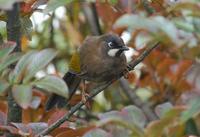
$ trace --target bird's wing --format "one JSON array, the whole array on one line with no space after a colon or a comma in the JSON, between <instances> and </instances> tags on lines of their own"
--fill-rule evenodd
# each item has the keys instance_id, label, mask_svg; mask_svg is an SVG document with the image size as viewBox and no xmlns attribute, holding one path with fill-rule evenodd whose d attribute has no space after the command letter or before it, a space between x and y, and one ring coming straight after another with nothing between
<instances>
[{"instance_id":1,"label":"bird's wing","mask_svg":"<svg viewBox=\"0 0 200 137\"><path fill-rule=\"evenodd\" d=\"M78 52L75 52L72 56L72 57L69 64L69 68L70 72L77 74L81 72L80 62L81 64L80 60L80 56Z\"/></svg>"}]
</instances>

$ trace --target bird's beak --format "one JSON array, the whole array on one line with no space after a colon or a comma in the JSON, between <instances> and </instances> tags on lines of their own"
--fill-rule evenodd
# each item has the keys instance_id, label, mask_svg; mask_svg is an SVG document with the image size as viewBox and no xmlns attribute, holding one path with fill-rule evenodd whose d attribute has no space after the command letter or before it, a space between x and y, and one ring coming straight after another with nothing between
<instances>
[{"instance_id":1,"label":"bird's beak","mask_svg":"<svg viewBox=\"0 0 200 137\"><path fill-rule=\"evenodd\" d=\"M129 48L125 46L121 47L120 48L121 51L125 51L129 50Z\"/></svg>"}]
</instances>

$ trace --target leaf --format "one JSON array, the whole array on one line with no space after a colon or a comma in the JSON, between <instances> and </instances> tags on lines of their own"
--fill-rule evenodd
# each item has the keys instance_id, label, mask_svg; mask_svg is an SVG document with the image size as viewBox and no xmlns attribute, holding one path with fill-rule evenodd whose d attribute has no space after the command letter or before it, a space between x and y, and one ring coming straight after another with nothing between
<instances>
[{"instance_id":1,"label":"leaf","mask_svg":"<svg viewBox=\"0 0 200 137\"><path fill-rule=\"evenodd\" d=\"M22 136L30 136L31 132L31 130L24 124L20 123L16 123L13 122L9 124L11 125L17 129L18 130L18 134L20 134Z\"/></svg>"},{"instance_id":2,"label":"leaf","mask_svg":"<svg viewBox=\"0 0 200 137\"><path fill-rule=\"evenodd\" d=\"M199 133L197 125L195 124L195 120L191 118L186 122L185 127L185 131L187 135L193 135L200 136L200 133Z\"/></svg>"},{"instance_id":3,"label":"leaf","mask_svg":"<svg viewBox=\"0 0 200 137\"><path fill-rule=\"evenodd\" d=\"M30 63L34 56L37 52L35 51L29 51L29 52L22 56L22 57L18 62L16 65L12 75L10 79L11 79L10 82L12 83L16 83L16 84L20 82L21 82L22 78L23 80L24 74L28 64Z\"/></svg>"},{"instance_id":4,"label":"leaf","mask_svg":"<svg viewBox=\"0 0 200 137\"><path fill-rule=\"evenodd\" d=\"M31 136L35 135L39 133L48 127L48 124L44 122L31 123L27 124L17 123L12 122L11 125L16 128L18 129L18 133L19 133L23 136L30 136L31 133Z\"/></svg>"},{"instance_id":5,"label":"leaf","mask_svg":"<svg viewBox=\"0 0 200 137\"><path fill-rule=\"evenodd\" d=\"M103 130L99 128L97 128L95 129L90 131L83 135L83 137L112 137L112 135Z\"/></svg>"},{"instance_id":6,"label":"leaf","mask_svg":"<svg viewBox=\"0 0 200 137\"><path fill-rule=\"evenodd\" d=\"M10 85L7 81L3 80L0 79L0 96L3 96L4 95L6 90L8 89Z\"/></svg>"},{"instance_id":7,"label":"leaf","mask_svg":"<svg viewBox=\"0 0 200 137\"><path fill-rule=\"evenodd\" d=\"M14 52L16 53L13 53L9 55L4 59L2 60L4 61L0 62L0 73L6 68L20 59L22 55L22 53L18 52Z\"/></svg>"},{"instance_id":8,"label":"leaf","mask_svg":"<svg viewBox=\"0 0 200 137\"><path fill-rule=\"evenodd\" d=\"M144 127L147 122L147 120L143 112L138 108L135 106L131 105L129 106L128 106L122 109L121 114L127 121L128 122L131 124L133 123L140 127L140 128L144 128Z\"/></svg>"},{"instance_id":9,"label":"leaf","mask_svg":"<svg viewBox=\"0 0 200 137\"><path fill-rule=\"evenodd\" d=\"M74 0L58 0L60 1L56 0L49 0L47 4L47 6L44 10L44 13L48 13L48 12L52 11L61 6L64 6L69 3L73 1Z\"/></svg>"},{"instance_id":10,"label":"leaf","mask_svg":"<svg viewBox=\"0 0 200 137\"><path fill-rule=\"evenodd\" d=\"M36 73L37 72L45 67L57 54L58 53L54 50L49 48L50 49L45 49L41 51L36 54L34 54L32 59L31 60L30 64L28 64L25 74L25 76L23 80L23 83L27 83Z\"/></svg>"},{"instance_id":11,"label":"leaf","mask_svg":"<svg viewBox=\"0 0 200 137\"><path fill-rule=\"evenodd\" d=\"M145 118L143 113L139 109L134 106L130 106L126 107L120 111L113 111L107 112L103 114L100 115L100 119L99 126L108 125L106 124L111 123L111 125L120 125L125 128L128 129L129 129L138 137L143 136L144 133L143 132L142 127L143 129L145 122L146 124L146 118Z\"/></svg>"},{"instance_id":12,"label":"leaf","mask_svg":"<svg viewBox=\"0 0 200 137\"><path fill-rule=\"evenodd\" d=\"M54 123L62 117L67 113L68 113L67 110L62 109L60 110L54 111L52 115L51 113L51 115L48 119L48 125L52 125ZM67 121L65 122L58 127L68 127L69 126L69 122Z\"/></svg>"},{"instance_id":13,"label":"leaf","mask_svg":"<svg viewBox=\"0 0 200 137\"><path fill-rule=\"evenodd\" d=\"M159 37L162 36L161 33L158 33L161 31L165 33L172 41L178 45L179 45L182 43L181 40L177 34L178 34L178 30L174 24L169 20L165 18L162 16L156 16L149 18L146 17L141 15L132 15L126 14L122 16L115 22L114 27L127 27L132 31L134 31L138 29L144 29L152 33L157 36L157 37L161 39L163 37ZM164 26L166 27L163 27Z\"/></svg>"},{"instance_id":14,"label":"leaf","mask_svg":"<svg viewBox=\"0 0 200 137\"><path fill-rule=\"evenodd\" d=\"M103 2L99 1L96 1L96 7L98 14L105 26L105 28L112 29L114 23L122 14L123 16L123 11L124 13L123 9L121 13L121 11L119 12L117 11L116 13L116 7L115 9L114 5L112 5L108 4L112 1L114 1L116 0L109 0L108 2L108 0ZM117 0L116 1L116 2L120 2Z\"/></svg>"},{"instance_id":15,"label":"leaf","mask_svg":"<svg viewBox=\"0 0 200 137\"><path fill-rule=\"evenodd\" d=\"M60 128L60 130L57 130L55 133L54 131L54 136L56 132L57 133L56 136L57 137L64 137L68 136L73 137L79 137L83 136L86 132L94 128L93 126L87 126L89 127L84 127L76 129L64 128Z\"/></svg>"},{"instance_id":16,"label":"leaf","mask_svg":"<svg viewBox=\"0 0 200 137\"><path fill-rule=\"evenodd\" d=\"M198 98L192 100L190 103L190 105L189 109L183 112L181 118L182 121L185 122L199 113L200 113L200 102L199 104L200 100L200 97L196 97Z\"/></svg>"},{"instance_id":17,"label":"leaf","mask_svg":"<svg viewBox=\"0 0 200 137\"><path fill-rule=\"evenodd\" d=\"M118 2L118 0L109 0L109 3L113 5L117 4Z\"/></svg>"},{"instance_id":18,"label":"leaf","mask_svg":"<svg viewBox=\"0 0 200 137\"><path fill-rule=\"evenodd\" d=\"M0 59L3 60L1 59L5 57L12 52L16 46L16 43L14 42L9 42L2 44L0 47Z\"/></svg>"},{"instance_id":19,"label":"leaf","mask_svg":"<svg viewBox=\"0 0 200 137\"><path fill-rule=\"evenodd\" d=\"M48 75L43 78L39 80L32 83L34 85L38 87L47 91L52 92L56 94L60 95L67 98L68 96L68 88L65 82L60 78L55 76L49 75Z\"/></svg>"},{"instance_id":20,"label":"leaf","mask_svg":"<svg viewBox=\"0 0 200 137\"><path fill-rule=\"evenodd\" d=\"M32 37L32 33L33 27L32 22L29 16L25 16L21 18L20 19L21 27L21 31L23 35L25 35L30 41Z\"/></svg>"},{"instance_id":21,"label":"leaf","mask_svg":"<svg viewBox=\"0 0 200 137\"><path fill-rule=\"evenodd\" d=\"M29 41L27 37L23 35L21 38L21 51L23 52L27 52L28 50L28 43Z\"/></svg>"},{"instance_id":22,"label":"leaf","mask_svg":"<svg viewBox=\"0 0 200 137\"><path fill-rule=\"evenodd\" d=\"M171 109L173 107L171 103L169 102L167 102L156 106L155 111L157 115L158 117L159 115L159 118L163 117L165 113Z\"/></svg>"},{"instance_id":23,"label":"leaf","mask_svg":"<svg viewBox=\"0 0 200 137\"><path fill-rule=\"evenodd\" d=\"M171 12L183 10L189 10L195 13L197 13L195 12L199 13L199 5L198 4L194 2L194 3L190 1L191 2L183 2L176 4L173 6L171 6L168 8L167 9L168 12Z\"/></svg>"},{"instance_id":24,"label":"leaf","mask_svg":"<svg viewBox=\"0 0 200 137\"><path fill-rule=\"evenodd\" d=\"M170 130L168 129L172 127L178 126L179 122L180 122L178 118L179 118L181 113L183 112L184 108L180 107L175 107L165 113L165 115L159 120L154 121L149 124L148 125L146 129L146 137L158 137L162 136L165 132L166 130ZM173 133L178 131L175 130Z\"/></svg>"},{"instance_id":25,"label":"leaf","mask_svg":"<svg viewBox=\"0 0 200 137\"><path fill-rule=\"evenodd\" d=\"M35 134L35 135L41 132L45 129L48 128L48 124L44 122L37 122L35 123L29 123L27 126L31 129L32 129L33 134Z\"/></svg>"},{"instance_id":26,"label":"leaf","mask_svg":"<svg viewBox=\"0 0 200 137\"><path fill-rule=\"evenodd\" d=\"M40 97L34 96L32 99L30 106L31 108L36 109L38 108L41 103L41 101L42 101Z\"/></svg>"},{"instance_id":27,"label":"leaf","mask_svg":"<svg viewBox=\"0 0 200 137\"><path fill-rule=\"evenodd\" d=\"M6 120L7 118L5 113L0 111L0 125L6 125Z\"/></svg>"},{"instance_id":28,"label":"leaf","mask_svg":"<svg viewBox=\"0 0 200 137\"><path fill-rule=\"evenodd\" d=\"M21 107L25 109L28 108L29 104L30 105L32 98L32 87L29 85L14 85L12 89L13 96L16 101Z\"/></svg>"},{"instance_id":29,"label":"leaf","mask_svg":"<svg viewBox=\"0 0 200 137\"><path fill-rule=\"evenodd\" d=\"M13 9L12 8L14 3L17 2L24 1L22 0L0 0L0 9L7 10Z\"/></svg>"}]
</instances>

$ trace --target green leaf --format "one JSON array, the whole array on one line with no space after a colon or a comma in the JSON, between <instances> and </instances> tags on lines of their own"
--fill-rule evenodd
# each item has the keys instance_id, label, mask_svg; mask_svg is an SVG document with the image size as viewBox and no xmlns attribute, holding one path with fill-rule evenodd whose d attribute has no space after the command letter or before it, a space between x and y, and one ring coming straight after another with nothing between
<instances>
[{"instance_id":1,"label":"green leaf","mask_svg":"<svg viewBox=\"0 0 200 137\"><path fill-rule=\"evenodd\" d=\"M24 76L25 71L27 66L30 62L31 60L37 52L35 51L29 51L29 52L22 56L22 58L20 59L15 67L14 72L13 70L13 74L11 74L10 78L10 82L13 83L20 83Z\"/></svg>"},{"instance_id":2,"label":"green leaf","mask_svg":"<svg viewBox=\"0 0 200 137\"><path fill-rule=\"evenodd\" d=\"M158 117L159 115L159 118L163 118L161 117L165 116L166 112L167 112L174 107L172 105L170 102L165 102L167 103L160 104L156 106L155 111Z\"/></svg>"},{"instance_id":3,"label":"green leaf","mask_svg":"<svg viewBox=\"0 0 200 137\"><path fill-rule=\"evenodd\" d=\"M0 62L0 73L7 67L12 64L19 60L21 58L22 54L23 53L17 52L15 53L13 53L9 55L4 59L2 60L4 61Z\"/></svg>"},{"instance_id":4,"label":"green leaf","mask_svg":"<svg viewBox=\"0 0 200 137\"><path fill-rule=\"evenodd\" d=\"M7 68L3 70L0 76L2 79L7 79L10 73L11 72L13 72L11 70L13 69Z\"/></svg>"},{"instance_id":5,"label":"green leaf","mask_svg":"<svg viewBox=\"0 0 200 137\"><path fill-rule=\"evenodd\" d=\"M60 1L56 0L49 0L47 4L47 7L44 9L44 13L48 13L48 12L52 11L61 6L65 6L67 4L71 2L73 2L73 0L58 0Z\"/></svg>"},{"instance_id":6,"label":"green leaf","mask_svg":"<svg viewBox=\"0 0 200 137\"><path fill-rule=\"evenodd\" d=\"M189 109L183 112L181 118L182 121L185 122L199 113L200 113L200 102L199 104L200 100L200 97L199 97L195 99L194 99L190 102Z\"/></svg>"},{"instance_id":7,"label":"green leaf","mask_svg":"<svg viewBox=\"0 0 200 137\"><path fill-rule=\"evenodd\" d=\"M194 119L191 118L186 122L185 127L186 136L187 134L188 136L191 135L200 136L200 134L198 130L197 126Z\"/></svg>"},{"instance_id":8,"label":"green leaf","mask_svg":"<svg viewBox=\"0 0 200 137\"><path fill-rule=\"evenodd\" d=\"M24 34L30 41L32 37L32 33L33 27L32 22L30 18L31 17L26 16L22 18L20 18L21 27L21 31L23 35Z\"/></svg>"},{"instance_id":9,"label":"green leaf","mask_svg":"<svg viewBox=\"0 0 200 137\"><path fill-rule=\"evenodd\" d=\"M30 105L32 98L32 86L28 85L14 85L12 89L13 96L16 101L21 107L25 109L28 108L29 104Z\"/></svg>"},{"instance_id":10,"label":"green leaf","mask_svg":"<svg viewBox=\"0 0 200 137\"><path fill-rule=\"evenodd\" d=\"M132 105L128 106L122 109L121 114L129 124L133 124L133 123L139 127L141 128L145 128L144 127L147 122L147 120L143 112L138 108L135 106Z\"/></svg>"},{"instance_id":11,"label":"green leaf","mask_svg":"<svg viewBox=\"0 0 200 137\"><path fill-rule=\"evenodd\" d=\"M139 137L144 135L143 130L144 126L146 123L146 118L142 112L141 110L134 106L129 106L127 107L126 107L120 111L112 111L104 113L99 116L100 119L99 124L98 126L102 126L107 124L110 123L113 125L120 125L125 128L128 129L130 129L135 136ZM115 123L117 124L112 124Z\"/></svg>"},{"instance_id":12,"label":"green leaf","mask_svg":"<svg viewBox=\"0 0 200 137\"><path fill-rule=\"evenodd\" d=\"M4 44L0 46L0 59L4 58L5 57L13 51L16 46L16 43L14 42L7 42L9 43L4 43Z\"/></svg>"},{"instance_id":13,"label":"green leaf","mask_svg":"<svg viewBox=\"0 0 200 137\"><path fill-rule=\"evenodd\" d=\"M57 52L55 50L51 49L45 49L41 51L36 54L34 54L33 58L31 60L30 64L28 64L25 74L25 76L23 80L23 83L27 83L38 71L42 69L48 64L49 64L50 61L54 59L57 54Z\"/></svg>"},{"instance_id":14,"label":"green leaf","mask_svg":"<svg viewBox=\"0 0 200 137\"><path fill-rule=\"evenodd\" d=\"M174 22L177 27L178 28L179 28L188 32L195 32L195 28L194 28L193 24L192 24L181 19L175 19Z\"/></svg>"},{"instance_id":15,"label":"green leaf","mask_svg":"<svg viewBox=\"0 0 200 137\"><path fill-rule=\"evenodd\" d=\"M150 18L140 15L134 15L126 14L122 16L115 22L114 27L127 27L130 29L128 30L134 31L138 29L143 29L147 30L156 36L160 38L160 37L164 35L160 35L160 32L164 32L172 41L178 45L180 44L182 40L181 40L177 34L178 34L178 31L175 25L169 20L161 16L155 16ZM163 27L164 26L166 27Z\"/></svg>"},{"instance_id":16,"label":"green leaf","mask_svg":"<svg viewBox=\"0 0 200 137\"><path fill-rule=\"evenodd\" d=\"M117 4L118 2L118 0L109 0L109 3L113 5Z\"/></svg>"},{"instance_id":17,"label":"green leaf","mask_svg":"<svg viewBox=\"0 0 200 137\"><path fill-rule=\"evenodd\" d=\"M110 134L103 130L99 128L95 128L97 129L91 130L82 136L85 137L112 137L111 134Z\"/></svg>"},{"instance_id":18,"label":"green leaf","mask_svg":"<svg viewBox=\"0 0 200 137\"><path fill-rule=\"evenodd\" d=\"M68 96L68 88L65 82L60 78L55 76L49 75L48 75L43 78L39 80L32 83L35 86L50 92L52 92L56 94L60 95L67 98Z\"/></svg>"},{"instance_id":19,"label":"green leaf","mask_svg":"<svg viewBox=\"0 0 200 137\"><path fill-rule=\"evenodd\" d=\"M4 96L4 95L6 91L9 87L10 85L7 81L3 80L0 79L0 96Z\"/></svg>"}]
</instances>

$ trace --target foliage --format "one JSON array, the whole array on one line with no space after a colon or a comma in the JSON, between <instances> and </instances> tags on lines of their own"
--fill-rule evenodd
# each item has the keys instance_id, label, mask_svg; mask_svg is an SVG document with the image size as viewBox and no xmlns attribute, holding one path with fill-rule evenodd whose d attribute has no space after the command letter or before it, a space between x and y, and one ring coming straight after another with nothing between
<instances>
[{"instance_id":1,"label":"foliage","mask_svg":"<svg viewBox=\"0 0 200 137\"><path fill-rule=\"evenodd\" d=\"M2 47L2 48L0 52L1 58L0 62L1 67L0 72L1 75L0 80L1 82L0 93L5 96L9 90L12 90L13 95L16 101L22 108L26 109L31 104L33 96L32 91L33 86L39 87L47 91L52 92L56 92L56 93L61 95L67 97L68 93L68 89L64 81L63 80L55 76L48 76L48 75L41 79L33 79L36 73L37 72L43 68L56 56L56 52L52 49L45 49L41 51L30 51L23 55L15 52L16 53L11 53L14 49L16 45L15 44L10 42L11 43L6 43L0 47ZM18 61L14 69L13 70L9 69L10 65L16 62L17 61Z\"/></svg>"},{"instance_id":2,"label":"foliage","mask_svg":"<svg viewBox=\"0 0 200 137\"><path fill-rule=\"evenodd\" d=\"M34 136L52 124L62 116L70 111L70 109L55 109L45 113L44 106L49 93L55 93L68 98L68 88L64 82L60 77L68 70L69 61L73 53L81 44L87 35L93 35L94 24L99 25L95 17L99 20L101 30L105 33L113 32L121 36L125 42L131 49L128 60L134 60L134 58L144 51L151 42L160 41L159 47L152 51L151 54L128 75L128 79L130 90L130 94L121 86L120 82L113 83L111 87L108 88L89 103L92 108L82 108L70 119L50 133L51 136L60 137L70 136L99 137L103 136L116 137L159 137L164 136L171 137L173 136L178 137L194 135L195 136L200 136L200 107L199 103L200 99L200 79L199 75L200 65L199 59L200 53L199 49L200 37L200 21L199 0L180 0L176 1L164 0L87 0L83 2L78 1L66 0L0 0L0 20L6 22L6 10L12 9L12 5L16 2L20 2L20 17L22 38L21 43L22 52L13 52L16 44L6 40L6 31L0 32L4 44L0 46L0 93L1 97L0 104L0 129L1 133L7 131L16 135L29 136ZM7 107L5 99L8 91L12 91L15 100L23 109L23 119L22 123L11 123L6 126L6 119ZM70 101L71 105L77 104L81 99L81 95L78 92ZM40 14L46 18L40 23L35 23L41 19L35 18L35 14ZM45 73L44 77L38 79L37 74L41 69ZM149 119L147 115L150 114L156 115L157 119ZM53 65L54 71L49 74L49 70ZM89 89L93 85L89 83L85 86ZM134 102L131 98L129 94L134 95ZM146 111L147 106L153 112ZM132 103L138 101L142 103ZM41 6L48 5L44 8ZM91 14L87 13L92 10ZM3 30L0 25L0 30Z\"/></svg>"}]
</instances>

